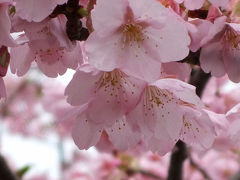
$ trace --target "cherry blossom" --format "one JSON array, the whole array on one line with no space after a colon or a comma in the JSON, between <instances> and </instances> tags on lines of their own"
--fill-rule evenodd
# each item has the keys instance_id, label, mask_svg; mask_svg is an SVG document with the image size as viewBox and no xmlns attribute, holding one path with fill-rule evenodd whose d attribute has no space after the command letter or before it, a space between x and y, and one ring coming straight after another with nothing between
<instances>
[{"instance_id":1,"label":"cherry blossom","mask_svg":"<svg viewBox=\"0 0 240 180\"><path fill-rule=\"evenodd\" d=\"M95 71L89 72L77 71L74 76L72 80L66 88L65 93L68 97L67 100L70 104L75 105L82 105L88 103L88 107L87 111L88 117L97 123L102 123L107 124L111 127L115 120L121 118L124 114L128 112L135 107L139 99L143 89L145 85L145 82L137 79L128 75L117 69L114 70L110 72ZM83 86L81 85L85 82L88 83Z\"/></svg>"},{"instance_id":2,"label":"cherry blossom","mask_svg":"<svg viewBox=\"0 0 240 180\"><path fill-rule=\"evenodd\" d=\"M137 126L141 129L141 131L144 135L144 141L146 141L149 147L152 151L156 151L161 154L165 154L166 153L173 148L174 145L180 137L181 128L183 127L183 118L184 112L182 108L184 104L195 105L202 108L202 104L199 98L196 96L194 87L178 80L168 78L170 79L161 79L153 83L148 85L143 92L142 97L136 108L130 112L129 117L133 123L132 127Z\"/></svg>"},{"instance_id":3,"label":"cherry blossom","mask_svg":"<svg viewBox=\"0 0 240 180\"><path fill-rule=\"evenodd\" d=\"M212 37L202 47L200 58L201 66L205 72L211 72L211 74L218 77L223 76L226 72L231 80L235 82L240 82L240 77L238 69L239 65L238 59L239 51L239 24L233 23L225 23L226 17L222 16L215 20L214 25L208 34L208 37Z\"/></svg>"},{"instance_id":4,"label":"cherry blossom","mask_svg":"<svg viewBox=\"0 0 240 180\"><path fill-rule=\"evenodd\" d=\"M49 135L50 139L58 139L59 146L61 179L109 179L150 180L152 176L158 179L171 179L171 170L177 171L184 166L183 176L174 179L200 180L205 179L227 180L239 170L239 154L240 114L239 85L233 83L240 82L239 44L240 30L240 0L45 0L0 0L0 107L1 127L11 133L39 137L43 140ZM74 141L70 158L65 157L65 142L69 143L70 136ZM93 151L101 158L88 157L84 155ZM176 163L174 156L183 156L182 160ZM62 78L67 87L55 82ZM89 170L83 171L78 164L83 164ZM42 176L38 179L48 179L48 177ZM17 75L14 80L10 73ZM100 152L109 153L103 156ZM66 76L58 77L66 72ZM73 73L72 79L68 73ZM51 82L47 81L51 76Z\"/></svg>"},{"instance_id":5,"label":"cherry blossom","mask_svg":"<svg viewBox=\"0 0 240 180\"><path fill-rule=\"evenodd\" d=\"M32 62L35 61L42 72L46 75L50 77L55 77L59 74L61 75L65 73L68 68L76 69L78 65L82 63L82 55L80 45L77 43L75 47L74 46L67 37L62 24L67 21L62 18L57 18L59 19L46 20L40 23L30 23L19 20L18 21L22 22L21 26L16 24L15 28L23 30L27 33L21 36L18 40L22 43L18 46L11 49L11 59L10 63L11 71L19 76L24 75L28 70Z\"/></svg>"},{"instance_id":6,"label":"cherry blossom","mask_svg":"<svg viewBox=\"0 0 240 180\"><path fill-rule=\"evenodd\" d=\"M182 20L173 12L163 6L155 0L145 1L129 1L125 0L120 2L120 0L108 1L99 0L92 13L92 19L94 31L90 36L86 42L86 51L89 57L89 63L93 65L100 70L109 71L113 70L114 68L127 69L129 73L138 74L144 74L156 69L157 67L156 61L161 62L167 62L180 60L187 56L189 51L188 47L190 40L185 26ZM174 31L176 27L179 31ZM138 70L136 73L136 66ZM113 4L110 7L109 4Z\"/></svg>"}]
</instances>

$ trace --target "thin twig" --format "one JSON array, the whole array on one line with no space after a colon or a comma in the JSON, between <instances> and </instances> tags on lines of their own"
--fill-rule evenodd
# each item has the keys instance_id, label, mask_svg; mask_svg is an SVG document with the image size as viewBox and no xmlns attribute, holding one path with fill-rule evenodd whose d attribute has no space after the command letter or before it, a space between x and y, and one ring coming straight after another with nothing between
<instances>
[{"instance_id":1,"label":"thin twig","mask_svg":"<svg viewBox=\"0 0 240 180\"><path fill-rule=\"evenodd\" d=\"M198 170L203 176L206 180L212 180L212 179L205 170L196 163L193 159L189 153L188 155L189 159L192 166Z\"/></svg>"}]
</instances>

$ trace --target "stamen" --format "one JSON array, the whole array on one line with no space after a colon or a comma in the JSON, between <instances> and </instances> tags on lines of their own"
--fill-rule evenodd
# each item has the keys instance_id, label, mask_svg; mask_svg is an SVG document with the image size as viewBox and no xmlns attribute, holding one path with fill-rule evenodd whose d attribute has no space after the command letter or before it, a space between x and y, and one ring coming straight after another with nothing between
<instances>
[{"instance_id":1,"label":"stamen","mask_svg":"<svg viewBox=\"0 0 240 180\"><path fill-rule=\"evenodd\" d=\"M112 99L113 100L114 98L119 105L121 101L123 104L123 102L127 103L128 101L126 93L126 87L133 95L134 93L134 89L136 85L128 79L128 76L124 73L123 72L116 69L110 72L104 72L98 82L95 82L96 86L95 93L99 90L97 89L103 88L105 93L109 95L109 99L105 99L107 103L111 102L108 100Z\"/></svg>"},{"instance_id":2,"label":"stamen","mask_svg":"<svg viewBox=\"0 0 240 180\"><path fill-rule=\"evenodd\" d=\"M227 26L223 36L223 43L230 47L230 48L239 50L240 48L240 37L238 32L237 32L232 28L228 26Z\"/></svg>"},{"instance_id":3,"label":"stamen","mask_svg":"<svg viewBox=\"0 0 240 180\"><path fill-rule=\"evenodd\" d=\"M123 30L124 38L123 42L124 40L124 43L135 42L141 42L143 41L143 37L142 28L140 25L132 24L125 24Z\"/></svg>"},{"instance_id":4,"label":"stamen","mask_svg":"<svg viewBox=\"0 0 240 180\"><path fill-rule=\"evenodd\" d=\"M146 117L149 113L151 116L155 116L155 112L156 108L159 108L164 109L165 104L168 103L172 102L179 103L173 98L173 94L170 92L166 90L160 89L154 86L150 86L146 88L143 105L144 107L144 113ZM169 110L168 112L162 112L161 117L163 118L168 115L170 114ZM164 114L165 113L167 114Z\"/></svg>"}]
</instances>

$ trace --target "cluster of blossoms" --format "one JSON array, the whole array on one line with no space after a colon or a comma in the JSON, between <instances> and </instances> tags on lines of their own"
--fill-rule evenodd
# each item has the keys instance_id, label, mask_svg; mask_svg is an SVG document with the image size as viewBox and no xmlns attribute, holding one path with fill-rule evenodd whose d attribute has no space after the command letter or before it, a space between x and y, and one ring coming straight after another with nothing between
<instances>
[{"instance_id":1,"label":"cluster of blossoms","mask_svg":"<svg viewBox=\"0 0 240 180\"><path fill-rule=\"evenodd\" d=\"M181 140L194 149L202 152L209 148L226 132L231 143L237 145L240 131L238 106L228 112L222 112L216 113L207 109L195 92L195 87L187 83L192 69L202 68L205 73L210 73L218 78L227 74L229 79L234 82L240 82L240 26L239 13L240 1L236 0L100 0L93 1L63 0L0 0L0 97L4 98L7 96L3 80L9 64L12 73L21 76L25 75L31 66L36 65L46 76L54 78L65 73L68 68L76 70L75 74L65 90L68 103L76 107L70 108L65 119L75 120L72 131L73 138L79 149L87 149L93 146L98 145L107 140L114 149L125 150L138 145L163 155L172 150L177 141ZM200 60L196 64L189 65L192 53ZM19 33L18 37L13 40L11 33ZM45 104L50 104L49 99Z\"/></svg>"}]
</instances>

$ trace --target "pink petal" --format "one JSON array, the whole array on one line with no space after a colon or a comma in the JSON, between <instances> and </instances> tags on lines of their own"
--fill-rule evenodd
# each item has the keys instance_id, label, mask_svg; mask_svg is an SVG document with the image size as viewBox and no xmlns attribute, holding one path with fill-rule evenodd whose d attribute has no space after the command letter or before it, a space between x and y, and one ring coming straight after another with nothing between
<instances>
[{"instance_id":1,"label":"pink petal","mask_svg":"<svg viewBox=\"0 0 240 180\"><path fill-rule=\"evenodd\" d=\"M176 141L179 137L180 129L181 131L182 123L181 119L183 113L179 106L177 98L170 92L166 90L159 89L158 87L150 85L146 88L141 100L135 109L129 114L131 121L136 120L139 125L139 127L146 138L149 139L154 136L156 138L161 139L167 138L171 137L172 141Z\"/></svg>"},{"instance_id":2,"label":"pink petal","mask_svg":"<svg viewBox=\"0 0 240 180\"><path fill-rule=\"evenodd\" d=\"M154 85L161 89L165 89L171 92L178 98L182 101L185 102L192 104L193 104L199 107L203 107L203 104L200 99L196 94L195 89L197 89L193 86L189 84L184 82L177 79L167 78L163 79L161 79L157 81L154 83L152 84Z\"/></svg>"},{"instance_id":3,"label":"pink petal","mask_svg":"<svg viewBox=\"0 0 240 180\"><path fill-rule=\"evenodd\" d=\"M61 61L58 61L54 63L48 64L50 63L45 62L40 59L36 59L36 61L40 70L47 76L50 77L55 78L59 75L63 75L66 71L67 69L68 68L64 66Z\"/></svg>"},{"instance_id":4,"label":"pink petal","mask_svg":"<svg viewBox=\"0 0 240 180\"><path fill-rule=\"evenodd\" d=\"M148 141L147 139L147 144L149 148L151 151L156 152L161 156L162 156L171 151L173 148L176 142L177 141L174 141L166 134L163 136L154 137L156 136L151 137Z\"/></svg>"},{"instance_id":5,"label":"pink petal","mask_svg":"<svg viewBox=\"0 0 240 180\"><path fill-rule=\"evenodd\" d=\"M184 3L185 7L190 10L200 9L203 5L205 1L203 0L196 0L198 1L194 0L185 0Z\"/></svg>"},{"instance_id":6,"label":"pink petal","mask_svg":"<svg viewBox=\"0 0 240 180\"><path fill-rule=\"evenodd\" d=\"M147 54L144 53L144 49L135 47L134 46L128 51L127 50L126 55L128 53L129 60L124 62L126 63L124 65L121 69L128 74L140 79L144 80L148 82L153 82L160 78L161 70L161 66L160 62L156 62L152 57Z\"/></svg>"},{"instance_id":7,"label":"pink petal","mask_svg":"<svg viewBox=\"0 0 240 180\"><path fill-rule=\"evenodd\" d=\"M209 30L207 35L201 40L201 44L204 45L209 42L210 44L211 42L212 41L219 41L219 36L215 36L218 34L222 34L220 33L224 32L224 27L225 29L227 17L226 16L222 16L215 19L215 20L213 25L209 27Z\"/></svg>"},{"instance_id":8,"label":"pink petal","mask_svg":"<svg viewBox=\"0 0 240 180\"><path fill-rule=\"evenodd\" d=\"M33 54L31 52L27 43L20 45L17 47L11 48L10 52L11 58L10 63L10 67L13 74L15 74L15 73L19 76L23 76L29 69L34 58Z\"/></svg>"},{"instance_id":9,"label":"pink petal","mask_svg":"<svg viewBox=\"0 0 240 180\"><path fill-rule=\"evenodd\" d=\"M97 86L95 83L96 81L97 83L102 75L102 73L92 74L93 73L88 73L78 70L74 75L72 79L68 85L65 90L65 95L67 95L67 102L74 106L79 105L81 105L88 102L95 94L94 91L96 90Z\"/></svg>"},{"instance_id":10,"label":"pink petal","mask_svg":"<svg viewBox=\"0 0 240 180\"><path fill-rule=\"evenodd\" d=\"M190 43L190 38L188 34L187 29L183 21L176 15L172 13L174 12L169 11L167 15L166 20L165 26L164 26L160 29L155 29L150 26L145 29L146 35L148 37L144 43L147 50L152 57L154 57L161 62L168 62L181 60L187 56L189 52L189 50L188 46ZM177 27L178 31L175 31Z\"/></svg>"},{"instance_id":11,"label":"pink petal","mask_svg":"<svg viewBox=\"0 0 240 180\"><path fill-rule=\"evenodd\" d=\"M203 20L197 19L189 22L187 25L191 38L190 50L194 52L196 52L203 44L204 40L209 32L210 27L214 26L213 25L210 21L206 20Z\"/></svg>"},{"instance_id":12,"label":"pink petal","mask_svg":"<svg viewBox=\"0 0 240 180\"><path fill-rule=\"evenodd\" d=\"M222 53L223 47L221 42L213 42L202 47L200 57L200 64L202 69L207 73L211 72L212 75L218 77L222 76L226 73L225 71L225 67L222 58Z\"/></svg>"},{"instance_id":13,"label":"pink petal","mask_svg":"<svg viewBox=\"0 0 240 180\"><path fill-rule=\"evenodd\" d=\"M169 92L162 90L162 94L160 96L160 101L163 103L157 108L159 109L155 109L154 115L156 119L155 130L155 134L156 138L160 137L162 136L163 128L165 128L168 133L170 138L174 141L176 142L178 140L180 131L182 124L181 118L183 114L182 110L179 107L179 103L178 105L177 99L173 99L176 98L169 93Z\"/></svg>"},{"instance_id":14,"label":"pink petal","mask_svg":"<svg viewBox=\"0 0 240 180\"><path fill-rule=\"evenodd\" d=\"M133 131L133 130L129 125L125 116L118 120L117 119L114 125L110 128L107 128L106 130L110 140L114 146L116 148L119 150L126 150L131 147L133 147L140 141L141 137L140 133L136 131Z\"/></svg>"},{"instance_id":15,"label":"pink petal","mask_svg":"<svg viewBox=\"0 0 240 180\"><path fill-rule=\"evenodd\" d=\"M17 0L16 3L16 14L20 16L23 19L25 19L30 22L32 21L39 22L41 21L51 14L51 13L58 4L62 4L68 1L66 0L26 0Z\"/></svg>"},{"instance_id":16,"label":"pink petal","mask_svg":"<svg viewBox=\"0 0 240 180\"><path fill-rule=\"evenodd\" d=\"M121 54L122 52L121 48L116 45L115 43L120 41L122 35L118 34L113 34L115 35L105 37L101 39L100 38L94 31L89 37L86 42L85 44L86 52L89 58L89 64L90 64L96 67L97 69L105 71L112 71L113 69L122 67L122 66L124 59Z\"/></svg>"},{"instance_id":17,"label":"pink petal","mask_svg":"<svg viewBox=\"0 0 240 180\"><path fill-rule=\"evenodd\" d=\"M97 125L92 123L86 116L84 112L80 114L76 120L73 126L72 132L72 136L75 143L78 147L80 149L88 149L92 146L96 145L99 140L102 133L102 128Z\"/></svg>"},{"instance_id":18,"label":"pink petal","mask_svg":"<svg viewBox=\"0 0 240 180\"><path fill-rule=\"evenodd\" d=\"M229 130L228 128L230 142L231 142L234 147L239 148L240 146L240 122L238 118L237 120L233 121L230 125Z\"/></svg>"},{"instance_id":19,"label":"pink petal","mask_svg":"<svg viewBox=\"0 0 240 180\"><path fill-rule=\"evenodd\" d=\"M226 71L230 80L237 83L238 82L240 82L240 73L239 69L240 67L240 63L239 56L240 58L240 53L239 49L231 49L231 47L228 48L230 49L225 49L223 52L223 60L225 65Z\"/></svg>"},{"instance_id":20,"label":"pink petal","mask_svg":"<svg viewBox=\"0 0 240 180\"><path fill-rule=\"evenodd\" d=\"M48 49L31 49L34 53L35 51L35 56L34 58L37 63L39 68L43 73L49 77L57 77L59 73L59 75L63 75L66 71L69 68L76 69L79 64L81 61L81 53L80 49L77 48L78 46L73 50L71 51L67 51L66 49L60 48L59 49L52 47L54 48Z\"/></svg>"},{"instance_id":21,"label":"pink petal","mask_svg":"<svg viewBox=\"0 0 240 180\"><path fill-rule=\"evenodd\" d=\"M135 17L137 17L137 20L148 19L146 18L152 19L156 19L160 20L162 18L166 15L166 11L167 11L165 7L160 3L156 0L150 0L146 1L144 0L140 0L136 1L128 0L129 2L130 8L131 8L133 12Z\"/></svg>"},{"instance_id":22,"label":"pink petal","mask_svg":"<svg viewBox=\"0 0 240 180\"><path fill-rule=\"evenodd\" d=\"M207 149L211 147L214 141L216 135L215 134L215 130L213 125L208 115L203 111L198 111L191 108L186 107L185 109L186 111L183 117L183 127L181 131L181 139L188 144L196 147L200 146L200 149Z\"/></svg>"},{"instance_id":23,"label":"pink petal","mask_svg":"<svg viewBox=\"0 0 240 180\"><path fill-rule=\"evenodd\" d=\"M135 107L145 86L145 82L144 82L133 77L127 75L118 70L114 70L113 72L105 73L102 78L100 82L104 82L96 92L96 97L89 104L88 112L88 116L96 123L106 123L110 127L116 120L121 118L124 114L128 112Z\"/></svg>"},{"instance_id":24,"label":"pink petal","mask_svg":"<svg viewBox=\"0 0 240 180\"><path fill-rule=\"evenodd\" d=\"M127 0L98 0L97 3L92 11L92 19L93 27L98 36L103 37L112 36L110 35L118 29L122 24L124 21L124 13L126 10L128 4Z\"/></svg>"}]
</instances>

